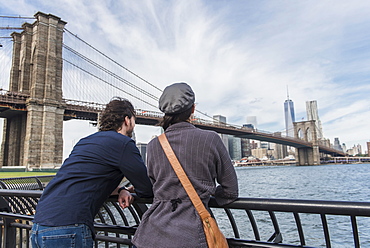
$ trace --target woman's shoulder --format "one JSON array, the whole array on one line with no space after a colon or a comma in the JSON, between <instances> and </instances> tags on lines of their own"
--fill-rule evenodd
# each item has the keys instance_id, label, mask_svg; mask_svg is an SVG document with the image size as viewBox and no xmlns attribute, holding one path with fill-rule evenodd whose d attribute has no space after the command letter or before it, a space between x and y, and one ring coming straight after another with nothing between
<instances>
[{"instance_id":1,"label":"woman's shoulder","mask_svg":"<svg viewBox=\"0 0 370 248\"><path fill-rule=\"evenodd\" d=\"M208 137L216 138L220 138L219 134L214 131L210 130L206 130L198 128L195 128L193 131L194 135L203 137L207 136Z\"/></svg>"}]
</instances>

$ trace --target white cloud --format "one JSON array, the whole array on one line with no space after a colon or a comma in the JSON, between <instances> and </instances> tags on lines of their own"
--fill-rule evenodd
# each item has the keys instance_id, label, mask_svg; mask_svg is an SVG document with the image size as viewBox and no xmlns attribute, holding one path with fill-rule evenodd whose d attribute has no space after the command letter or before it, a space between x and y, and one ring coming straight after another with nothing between
<instances>
[{"instance_id":1,"label":"white cloud","mask_svg":"<svg viewBox=\"0 0 370 248\"><path fill-rule=\"evenodd\" d=\"M225 115L230 122L241 125L245 122L246 116L255 115L261 128L270 131L281 131L284 127L283 103L286 98L286 87L289 87L290 98L295 102L297 120L305 116L305 101L317 100L325 134L332 140L338 136L342 142L360 142L364 146L367 130L367 122L360 113L368 113L369 109L365 107L370 91L368 70L370 50L370 18L367 12L370 7L370 1L310 1L236 1L232 2L191 0L187 1L95 1L80 1L64 0L60 2L42 1L8 1L2 8L14 13L21 12L19 6L28 10L36 9L59 16L68 23L66 28L142 77L160 88L176 81L185 81L191 84L196 94L198 109L211 115L218 114ZM348 126L356 126L356 131Z\"/></svg>"}]
</instances>

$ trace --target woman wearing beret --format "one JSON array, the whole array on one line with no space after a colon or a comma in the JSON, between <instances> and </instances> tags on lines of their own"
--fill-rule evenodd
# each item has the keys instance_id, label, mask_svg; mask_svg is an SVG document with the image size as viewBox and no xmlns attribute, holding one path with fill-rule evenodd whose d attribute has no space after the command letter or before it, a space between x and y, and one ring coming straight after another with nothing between
<instances>
[{"instance_id":1,"label":"woman wearing beret","mask_svg":"<svg viewBox=\"0 0 370 248\"><path fill-rule=\"evenodd\" d=\"M214 196L219 205L224 205L233 202L238 196L238 187L236 174L228 153L221 139L217 133L212 131L201 130L190 123L190 118L195 109L195 94L187 83L175 83L165 88L163 93L159 100L159 108L165 115L160 124L165 131L166 136L175 154L202 201L207 208L210 196ZM145 213L134 237L133 242L137 248L172 248L189 247L206 248L207 244L200 217L175 173L160 144L158 138L154 138L147 146L147 160L148 174L153 184L154 199L152 205Z\"/></svg>"}]
</instances>

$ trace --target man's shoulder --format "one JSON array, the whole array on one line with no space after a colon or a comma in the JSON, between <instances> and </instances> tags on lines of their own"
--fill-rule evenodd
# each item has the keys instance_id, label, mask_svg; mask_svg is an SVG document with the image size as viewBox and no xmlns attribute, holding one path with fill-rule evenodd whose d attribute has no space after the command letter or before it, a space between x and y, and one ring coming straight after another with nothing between
<instances>
[{"instance_id":1,"label":"man's shoulder","mask_svg":"<svg viewBox=\"0 0 370 248\"><path fill-rule=\"evenodd\" d=\"M105 143L105 141L108 141L113 143L117 142L122 143L127 143L133 140L129 137L121 134L114 131L99 131L86 137L80 140L83 141L90 142L92 142L90 141L99 143L101 142Z\"/></svg>"}]
</instances>

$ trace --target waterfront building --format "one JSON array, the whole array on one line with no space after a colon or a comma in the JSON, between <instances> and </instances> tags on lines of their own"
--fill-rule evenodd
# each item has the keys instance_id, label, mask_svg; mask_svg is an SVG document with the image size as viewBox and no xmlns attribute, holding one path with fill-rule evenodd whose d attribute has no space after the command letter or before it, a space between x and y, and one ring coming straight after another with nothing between
<instances>
[{"instance_id":1,"label":"waterfront building","mask_svg":"<svg viewBox=\"0 0 370 248\"><path fill-rule=\"evenodd\" d=\"M268 156L267 149L265 148L255 148L257 149L252 149L252 156L257 157L255 158L261 159Z\"/></svg>"},{"instance_id":2,"label":"waterfront building","mask_svg":"<svg viewBox=\"0 0 370 248\"><path fill-rule=\"evenodd\" d=\"M226 125L226 117L221 115L214 115L213 118L213 123L219 125ZM224 134L219 134L219 135L221 138L225 146L229 153L230 153L229 148L229 140L228 135Z\"/></svg>"},{"instance_id":3,"label":"waterfront building","mask_svg":"<svg viewBox=\"0 0 370 248\"><path fill-rule=\"evenodd\" d=\"M288 150L286 145L270 143L270 146L273 151L273 157L276 159L282 159L288 156ZM276 132L275 131L274 136L282 136L281 132Z\"/></svg>"},{"instance_id":4,"label":"waterfront building","mask_svg":"<svg viewBox=\"0 0 370 248\"><path fill-rule=\"evenodd\" d=\"M242 157L247 157L251 155L251 141L250 139L242 138L241 141L241 153ZM243 124L243 127L244 129L253 130L254 128L253 124Z\"/></svg>"},{"instance_id":5,"label":"waterfront building","mask_svg":"<svg viewBox=\"0 0 370 248\"><path fill-rule=\"evenodd\" d=\"M145 164L146 164L146 158L147 144L145 143L138 143L137 146L141 155L142 158Z\"/></svg>"},{"instance_id":6,"label":"waterfront building","mask_svg":"<svg viewBox=\"0 0 370 248\"><path fill-rule=\"evenodd\" d=\"M337 150L341 150L342 152L342 146L340 144L339 138L334 138L334 143L333 148Z\"/></svg>"},{"instance_id":7,"label":"waterfront building","mask_svg":"<svg viewBox=\"0 0 370 248\"><path fill-rule=\"evenodd\" d=\"M241 147L242 157L247 157L251 156L251 144L249 139L242 138L241 141Z\"/></svg>"},{"instance_id":8,"label":"waterfront building","mask_svg":"<svg viewBox=\"0 0 370 248\"><path fill-rule=\"evenodd\" d=\"M260 142L260 148L264 148L268 150L270 149L270 143L268 142L262 142L264 141Z\"/></svg>"},{"instance_id":9,"label":"waterfront building","mask_svg":"<svg viewBox=\"0 0 370 248\"><path fill-rule=\"evenodd\" d=\"M289 93L287 96L287 100L285 100L284 105L285 122L286 136L290 137L294 137L294 129L293 122L295 122L294 104L292 100L289 99Z\"/></svg>"},{"instance_id":10,"label":"waterfront building","mask_svg":"<svg viewBox=\"0 0 370 248\"><path fill-rule=\"evenodd\" d=\"M362 154L362 147L359 143L358 145L355 145L351 148L347 150L348 155L355 156L359 154Z\"/></svg>"},{"instance_id":11,"label":"waterfront building","mask_svg":"<svg viewBox=\"0 0 370 248\"><path fill-rule=\"evenodd\" d=\"M274 144L274 146L273 155L275 159L282 159L286 157L288 153L287 152L287 146L286 146L279 144Z\"/></svg>"},{"instance_id":12,"label":"waterfront building","mask_svg":"<svg viewBox=\"0 0 370 248\"><path fill-rule=\"evenodd\" d=\"M307 119L308 121L312 120L316 120L315 121L317 132L317 139L323 139L323 133L321 121L320 121L318 113L317 101L315 100L311 100L313 101L306 101L306 105Z\"/></svg>"},{"instance_id":13,"label":"waterfront building","mask_svg":"<svg viewBox=\"0 0 370 248\"><path fill-rule=\"evenodd\" d=\"M356 147L358 152L358 154L362 154L362 147L359 143Z\"/></svg>"},{"instance_id":14,"label":"waterfront building","mask_svg":"<svg viewBox=\"0 0 370 248\"><path fill-rule=\"evenodd\" d=\"M258 148L258 142L257 144L255 140L252 140L250 144L251 149L255 149Z\"/></svg>"},{"instance_id":15,"label":"waterfront building","mask_svg":"<svg viewBox=\"0 0 370 248\"><path fill-rule=\"evenodd\" d=\"M343 152L345 152L346 154L347 150L345 143L344 144L343 142L342 147Z\"/></svg>"},{"instance_id":16,"label":"waterfront building","mask_svg":"<svg viewBox=\"0 0 370 248\"><path fill-rule=\"evenodd\" d=\"M247 116L246 121L247 119L247 123L243 125L243 127L250 128L255 129L253 130L257 130L257 117L255 116ZM260 141L255 141L255 142L259 148L260 145Z\"/></svg>"},{"instance_id":17,"label":"waterfront building","mask_svg":"<svg viewBox=\"0 0 370 248\"><path fill-rule=\"evenodd\" d=\"M241 138L235 137L230 135L228 136L229 150L230 158L233 160L239 160L243 157L242 155L242 151Z\"/></svg>"},{"instance_id":18,"label":"waterfront building","mask_svg":"<svg viewBox=\"0 0 370 248\"><path fill-rule=\"evenodd\" d=\"M369 157L370 155L370 142L367 142L367 153Z\"/></svg>"}]
</instances>

